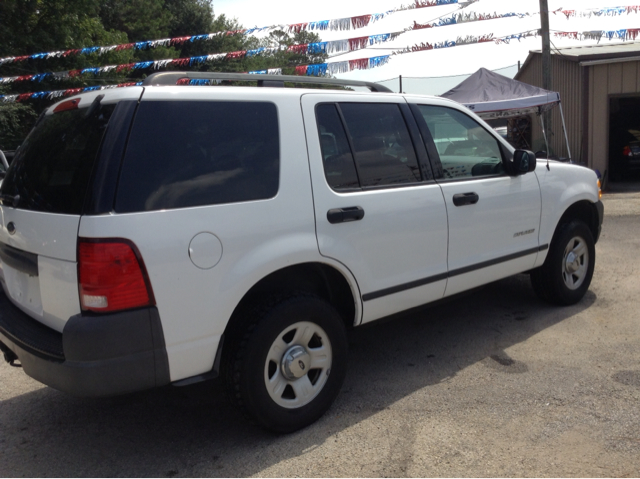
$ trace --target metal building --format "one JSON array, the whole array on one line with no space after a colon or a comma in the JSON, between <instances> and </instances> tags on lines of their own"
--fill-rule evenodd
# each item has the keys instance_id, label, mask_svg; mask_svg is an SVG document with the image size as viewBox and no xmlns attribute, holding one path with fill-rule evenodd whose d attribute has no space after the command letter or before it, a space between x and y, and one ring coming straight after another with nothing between
<instances>
[{"instance_id":1,"label":"metal building","mask_svg":"<svg viewBox=\"0 0 640 479\"><path fill-rule=\"evenodd\" d=\"M564 111L568 139L573 161L581 163L605 173L611 174L610 170L629 143L637 139L632 136L640 135L640 42L627 42L554 49L551 56L552 79L551 90L559 92ZM541 51L532 51L514 79L542 88L542 60ZM548 140L552 152L561 157L568 157L559 109L555 108L551 123L553 134ZM542 134L539 120L535 119L532 123L532 149L543 149Z\"/></svg>"}]
</instances>

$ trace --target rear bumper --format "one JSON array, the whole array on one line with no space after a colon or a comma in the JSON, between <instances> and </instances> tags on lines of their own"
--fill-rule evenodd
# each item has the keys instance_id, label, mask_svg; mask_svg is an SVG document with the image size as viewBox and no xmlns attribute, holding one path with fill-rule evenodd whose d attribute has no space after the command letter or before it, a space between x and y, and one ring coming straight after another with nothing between
<instances>
[{"instance_id":1,"label":"rear bumper","mask_svg":"<svg viewBox=\"0 0 640 479\"><path fill-rule=\"evenodd\" d=\"M157 308L153 307L111 314L90 316L76 315L68 320L62 334L41 324L13 305L4 294L0 291L0 350L12 352L19 360L26 374L51 387L76 396L108 396L127 393L165 385L170 382L169 368L162 328Z\"/></svg>"}]
</instances>

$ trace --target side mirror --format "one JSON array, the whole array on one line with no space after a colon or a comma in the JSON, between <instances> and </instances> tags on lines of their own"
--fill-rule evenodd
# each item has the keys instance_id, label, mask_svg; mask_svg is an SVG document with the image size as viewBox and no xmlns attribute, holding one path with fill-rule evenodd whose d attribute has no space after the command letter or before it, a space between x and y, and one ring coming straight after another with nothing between
<instances>
[{"instance_id":1,"label":"side mirror","mask_svg":"<svg viewBox=\"0 0 640 479\"><path fill-rule=\"evenodd\" d=\"M525 174L525 173L534 171L536 167L536 156L533 152L526 150L516 150L513 157L510 174L514 176Z\"/></svg>"}]
</instances>

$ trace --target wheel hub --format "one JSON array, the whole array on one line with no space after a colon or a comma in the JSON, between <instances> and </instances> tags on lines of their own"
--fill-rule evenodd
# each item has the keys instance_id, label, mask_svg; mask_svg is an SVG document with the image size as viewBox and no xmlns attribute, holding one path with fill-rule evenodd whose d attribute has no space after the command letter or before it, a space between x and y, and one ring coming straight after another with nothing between
<instances>
[{"instance_id":1,"label":"wheel hub","mask_svg":"<svg viewBox=\"0 0 640 479\"><path fill-rule=\"evenodd\" d=\"M567 256L566 261L566 268L567 272L571 273L575 273L580 267L580 262L579 264L578 258L574 252L570 252Z\"/></svg>"},{"instance_id":2,"label":"wheel hub","mask_svg":"<svg viewBox=\"0 0 640 479\"><path fill-rule=\"evenodd\" d=\"M311 361L311 357L305 348L299 345L295 345L288 349L283 356L281 364L281 370L284 377L289 380L295 380L302 377L308 373Z\"/></svg>"}]
</instances>

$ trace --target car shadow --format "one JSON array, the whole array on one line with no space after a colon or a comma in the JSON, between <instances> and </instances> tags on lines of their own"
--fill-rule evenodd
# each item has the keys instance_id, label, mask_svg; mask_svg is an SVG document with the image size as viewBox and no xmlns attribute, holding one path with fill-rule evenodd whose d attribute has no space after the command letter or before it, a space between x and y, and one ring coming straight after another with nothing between
<instances>
[{"instance_id":1,"label":"car shadow","mask_svg":"<svg viewBox=\"0 0 640 479\"><path fill-rule=\"evenodd\" d=\"M0 402L0 468L7 476L138 476L142 477L211 476L257 476L268 467L304 454L328 441L341 432L373 416L413 393L449 380L467 367L487 360L513 373L527 373L527 365L508 356L507 349L591 306L597 298L591 290L576 306L557 308L542 303L534 296L527 275L519 275L492 284L454 301L407 314L400 318L355 329L349 336L350 350L349 371L341 393L330 411L315 424L290 435L276 435L249 424L226 398L221 380L181 388L170 387L108 399L81 399L68 396L46 387Z\"/></svg>"}]
</instances>

